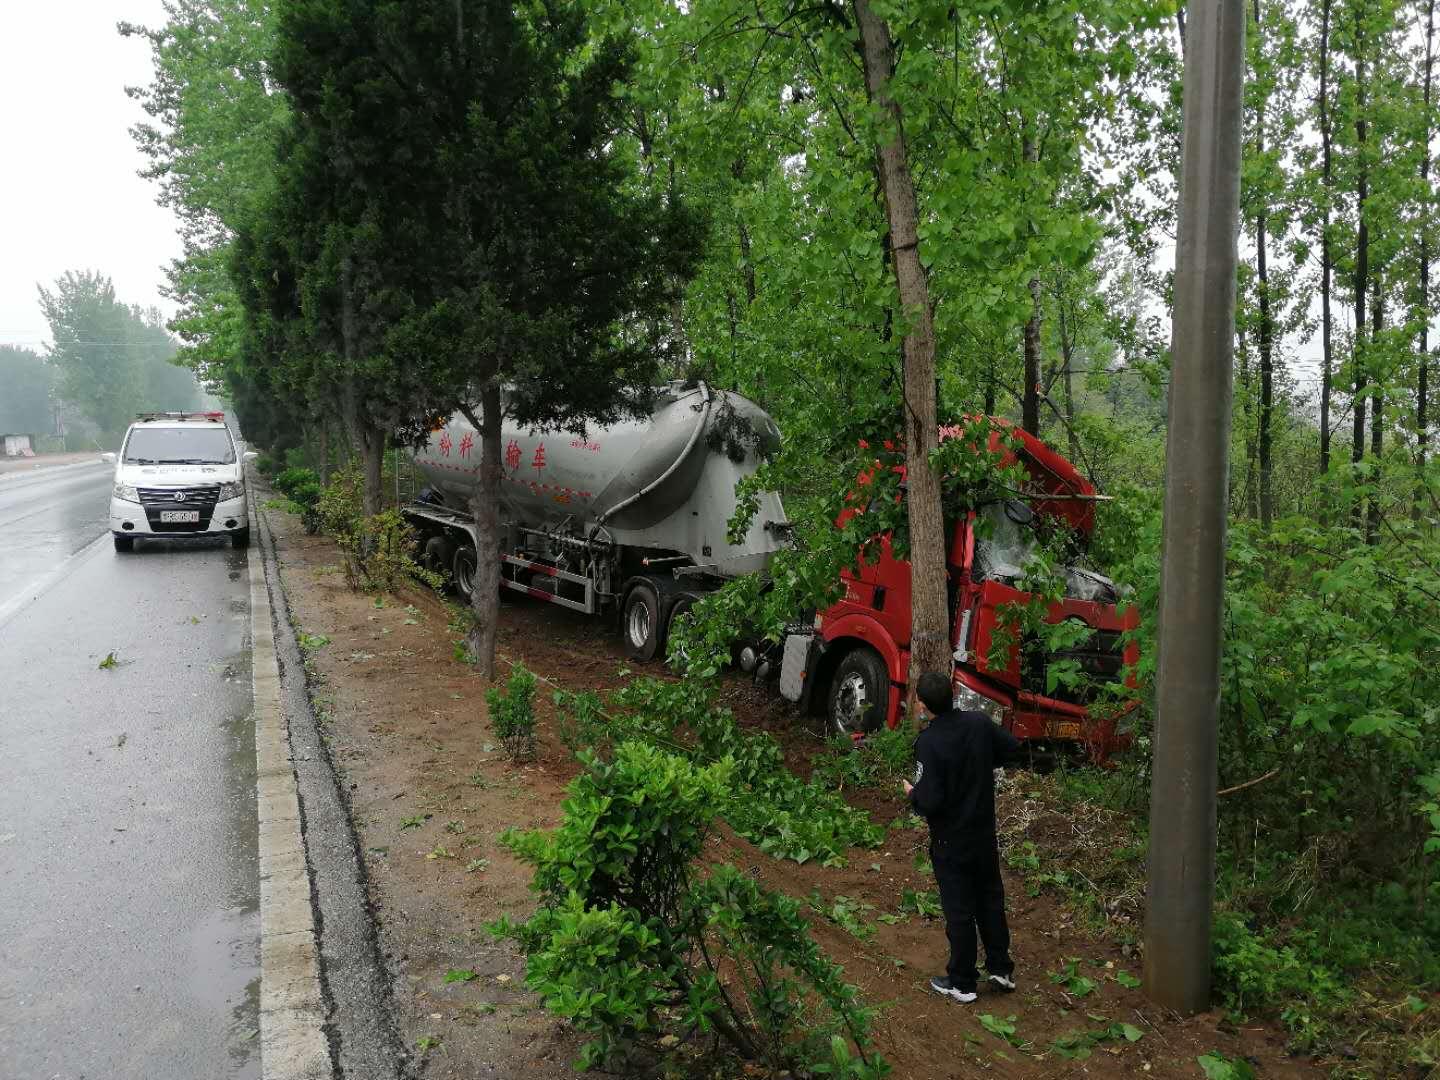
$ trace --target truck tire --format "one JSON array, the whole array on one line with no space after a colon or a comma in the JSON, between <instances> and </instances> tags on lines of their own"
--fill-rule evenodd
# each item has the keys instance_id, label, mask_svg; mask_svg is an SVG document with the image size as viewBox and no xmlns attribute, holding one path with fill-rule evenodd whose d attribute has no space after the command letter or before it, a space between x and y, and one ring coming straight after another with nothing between
<instances>
[{"instance_id":1,"label":"truck tire","mask_svg":"<svg viewBox=\"0 0 1440 1080\"><path fill-rule=\"evenodd\" d=\"M470 602L474 585L474 577L477 566L476 553L474 547L468 544L462 544L455 549L451 564L451 572L457 593L466 603Z\"/></svg>"},{"instance_id":2,"label":"truck tire","mask_svg":"<svg viewBox=\"0 0 1440 1080\"><path fill-rule=\"evenodd\" d=\"M451 572L455 551L453 543L442 534L437 533L428 538L423 546L422 562L426 569L442 574Z\"/></svg>"},{"instance_id":3,"label":"truck tire","mask_svg":"<svg viewBox=\"0 0 1440 1080\"><path fill-rule=\"evenodd\" d=\"M684 593L674 598L667 608L665 619L665 630L664 639L668 643L677 620L688 613L700 597L690 593ZM668 645L667 646L667 659L669 658Z\"/></svg>"},{"instance_id":4,"label":"truck tire","mask_svg":"<svg viewBox=\"0 0 1440 1080\"><path fill-rule=\"evenodd\" d=\"M126 553L134 551L134 537L112 534L113 538L115 552Z\"/></svg>"},{"instance_id":5,"label":"truck tire","mask_svg":"<svg viewBox=\"0 0 1440 1080\"><path fill-rule=\"evenodd\" d=\"M661 610L659 592L654 586L646 582L641 582L633 587L627 595L622 620L622 634L627 655L635 659L649 661L662 653L664 630L661 621Z\"/></svg>"},{"instance_id":6,"label":"truck tire","mask_svg":"<svg viewBox=\"0 0 1440 1080\"><path fill-rule=\"evenodd\" d=\"M882 658L871 649L862 646L852 650L840 660L829 687L827 713L832 735L853 736L877 731L885 722L889 704L890 682L888 671Z\"/></svg>"}]
</instances>

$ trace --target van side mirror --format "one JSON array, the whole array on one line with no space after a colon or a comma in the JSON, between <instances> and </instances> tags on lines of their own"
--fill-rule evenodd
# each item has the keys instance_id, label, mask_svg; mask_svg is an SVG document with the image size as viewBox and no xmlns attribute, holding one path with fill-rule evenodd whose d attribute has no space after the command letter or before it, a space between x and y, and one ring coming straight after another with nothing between
<instances>
[{"instance_id":1,"label":"van side mirror","mask_svg":"<svg viewBox=\"0 0 1440 1080\"><path fill-rule=\"evenodd\" d=\"M115 464L117 460L117 454L114 452L101 452L99 460L105 463L111 464Z\"/></svg>"},{"instance_id":2,"label":"van side mirror","mask_svg":"<svg viewBox=\"0 0 1440 1080\"><path fill-rule=\"evenodd\" d=\"M242 455L242 462L248 462L254 460L260 455L254 451L245 451Z\"/></svg>"}]
</instances>

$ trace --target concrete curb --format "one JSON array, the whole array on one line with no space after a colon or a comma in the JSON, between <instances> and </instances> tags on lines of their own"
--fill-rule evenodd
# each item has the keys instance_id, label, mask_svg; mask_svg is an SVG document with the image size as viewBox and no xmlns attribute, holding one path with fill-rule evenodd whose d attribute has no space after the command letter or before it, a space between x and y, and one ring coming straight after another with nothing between
<instances>
[{"instance_id":1,"label":"concrete curb","mask_svg":"<svg viewBox=\"0 0 1440 1080\"><path fill-rule=\"evenodd\" d=\"M249 555L249 570L258 803L261 946L261 982L259 1004L262 1080L327 1080L335 1073L323 1028L327 1016L321 989L317 943L295 775L289 743L288 724L281 702L279 670L264 557L256 550ZM250 506L250 529L257 535L256 507Z\"/></svg>"}]
</instances>

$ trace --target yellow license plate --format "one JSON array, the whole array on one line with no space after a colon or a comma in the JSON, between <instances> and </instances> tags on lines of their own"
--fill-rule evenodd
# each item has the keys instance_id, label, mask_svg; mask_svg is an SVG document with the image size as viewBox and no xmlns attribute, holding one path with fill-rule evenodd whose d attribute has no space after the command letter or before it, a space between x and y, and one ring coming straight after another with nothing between
<instances>
[{"instance_id":1,"label":"yellow license plate","mask_svg":"<svg viewBox=\"0 0 1440 1080\"><path fill-rule=\"evenodd\" d=\"M1079 739L1081 732L1081 724L1077 721L1057 721L1049 723L1047 730L1049 735L1054 738L1073 739Z\"/></svg>"}]
</instances>

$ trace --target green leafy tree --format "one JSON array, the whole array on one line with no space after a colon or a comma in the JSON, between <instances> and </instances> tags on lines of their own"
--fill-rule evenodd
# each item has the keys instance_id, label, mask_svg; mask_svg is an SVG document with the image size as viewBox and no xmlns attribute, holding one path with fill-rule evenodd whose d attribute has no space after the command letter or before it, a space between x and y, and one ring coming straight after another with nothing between
<instances>
[{"instance_id":1,"label":"green leafy tree","mask_svg":"<svg viewBox=\"0 0 1440 1080\"><path fill-rule=\"evenodd\" d=\"M480 534L472 650L483 670L492 673L499 569L497 514L503 420L546 428L576 428L641 407L666 345L654 316L668 310L697 253L702 233L699 216L679 200L634 186L629 161L612 150L623 104L615 89L629 76L630 49L617 37L586 48L589 37L583 7L573 3L521 9L494 3L317 2L282 5L276 73L292 95L298 135L283 167L296 201L271 238L300 237L289 245L299 311L322 367L339 358L341 394L353 393L369 423L423 437L433 416L463 409L480 430L480 470L471 508Z\"/></svg>"},{"instance_id":2,"label":"green leafy tree","mask_svg":"<svg viewBox=\"0 0 1440 1080\"><path fill-rule=\"evenodd\" d=\"M199 389L190 373L170 363L177 352L158 312L126 305L117 299L110 279L96 272L69 272L57 280L52 291L39 286L40 306L50 326L52 342L46 359L57 374L56 391L59 397L75 404L104 434L114 437L123 432L137 410L191 410L200 404Z\"/></svg>"},{"instance_id":3,"label":"green leafy tree","mask_svg":"<svg viewBox=\"0 0 1440 1080\"><path fill-rule=\"evenodd\" d=\"M55 379L55 372L38 353L20 347L0 345L0 384L6 389L0 397L0 434L41 434L51 432L55 426L51 395Z\"/></svg>"}]
</instances>

